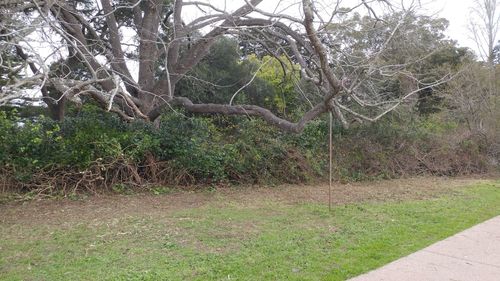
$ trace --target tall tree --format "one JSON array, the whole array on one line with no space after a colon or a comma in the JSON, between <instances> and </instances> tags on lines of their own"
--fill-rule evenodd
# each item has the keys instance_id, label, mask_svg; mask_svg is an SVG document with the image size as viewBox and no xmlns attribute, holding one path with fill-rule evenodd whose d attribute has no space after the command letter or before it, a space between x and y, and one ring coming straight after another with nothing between
<instances>
[{"instance_id":1,"label":"tall tree","mask_svg":"<svg viewBox=\"0 0 500 281\"><path fill-rule=\"evenodd\" d=\"M470 26L471 31L474 37L480 55L483 61L487 62L488 70L488 77L486 83L487 86L485 94L470 93L468 96L469 98L469 103L474 103L476 98L479 97L484 102L479 103L481 111L488 111L493 112L498 106L499 100L499 95L498 86L496 82L496 75L495 64L496 60L495 56L497 51L495 47L500 26L500 19L499 0L476 0L473 8L472 9L472 16ZM486 131L484 125L483 118L480 118L480 122L478 122L477 131L483 132ZM482 92L481 87L478 87L477 93Z\"/></svg>"},{"instance_id":2,"label":"tall tree","mask_svg":"<svg viewBox=\"0 0 500 281\"><path fill-rule=\"evenodd\" d=\"M277 1L274 14L259 8L260 0L245 0L239 8L231 10L203 1L166 0L34 1L17 0L0 3L2 9L8 7L12 17L20 18L26 28L19 30L8 28L9 44L28 54L25 60L29 63L40 50L32 46L24 33L26 29L49 43L48 54L34 64L33 75L26 80L28 84L57 91L55 102L80 96L88 96L96 100L103 108L118 113L125 121L137 118L153 121L168 107L179 106L192 113L258 116L285 131L300 132L308 122L326 112L331 111L346 124L346 114L374 121L395 108L411 95L443 83L449 79L448 75L423 83L411 66L419 61L417 57L393 64L382 59L391 53L389 46L400 45L403 49L407 39L401 31L413 11L404 9L394 21L383 20L375 11L390 7L388 1L360 1L348 7L341 7L341 1L335 1L333 6L323 6L321 1L303 0L295 2L301 9L301 18L294 14L284 1ZM210 53L211 48L223 34L251 38L264 49L266 54L277 59L285 70L299 72L302 80L307 82L311 91L305 94L311 107L295 122L284 119L264 107L253 104L217 103L211 102L195 103L176 89L181 81ZM370 15L373 21L359 21L357 28L369 24L372 29L365 29L380 36L366 42L371 46L360 51L345 44L332 45L338 35L330 26L343 23L345 16L360 10ZM402 77L413 82L399 95L388 95L385 83L396 77ZM68 70L75 63L81 64L85 75L74 76L47 66L57 61L66 62Z\"/></svg>"}]
</instances>

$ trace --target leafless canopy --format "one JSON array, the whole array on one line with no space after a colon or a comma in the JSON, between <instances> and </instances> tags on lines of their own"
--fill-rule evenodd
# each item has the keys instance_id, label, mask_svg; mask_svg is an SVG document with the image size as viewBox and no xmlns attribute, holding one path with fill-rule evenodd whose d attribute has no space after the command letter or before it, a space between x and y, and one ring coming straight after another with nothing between
<instances>
[{"instance_id":1,"label":"leafless canopy","mask_svg":"<svg viewBox=\"0 0 500 281\"><path fill-rule=\"evenodd\" d=\"M375 121L417 92L446 82L449 77L427 83L419 82L419 75L410 71L411 67L419 58L396 63L383 60L391 46L404 43L404 32L401 32L405 16L413 12L412 7L398 8L384 0L370 0L350 1L347 8L341 1L297 0L242 0L239 8L230 9L213 1L179 0L110 0L76 1L43 0L31 1L9 0L0 2L1 68L16 72L20 76L8 78L0 93L0 104L15 99L40 97L50 107L57 110L68 101L79 102L83 96L90 96L106 109L116 113L126 120L138 118L153 121L168 107L179 106L192 113L221 114L257 116L287 132L301 132L306 123L331 110L345 124L347 115L366 120ZM294 122L282 119L266 108L247 104L234 104L228 100L226 104L196 104L175 91L177 85L207 54L217 38L225 35L250 37L271 55L280 59L284 57L299 66L301 80L313 86L297 90L309 101L310 108L300 119ZM368 32L381 34L374 44L360 52L351 50L349 43L339 39L341 28L357 28L342 25L342 19L355 12L370 16L372 25ZM392 95L384 92L379 82L385 79L396 79L408 81L404 94ZM400 21L388 23L380 16L387 11L401 14ZM85 71L85 75L78 75L64 68L71 69L72 64L80 64ZM66 62L58 69L50 69L50 64L59 61ZM120 18L126 13L131 20L125 24ZM275 9L270 10L267 2L274 2ZM17 65L12 57L18 58Z\"/></svg>"},{"instance_id":2,"label":"leafless canopy","mask_svg":"<svg viewBox=\"0 0 500 281\"><path fill-rule=\"evenodd\" d=\"M499 1L497 0L475 0L472 8L471 9L471 17L469 23L469 29L472 38L476 43L477 49L483 61L488 62L491 67L493 65L494 55L494 49L496 42L497 36L500 26Z\"/></svg>"}]
</instances>

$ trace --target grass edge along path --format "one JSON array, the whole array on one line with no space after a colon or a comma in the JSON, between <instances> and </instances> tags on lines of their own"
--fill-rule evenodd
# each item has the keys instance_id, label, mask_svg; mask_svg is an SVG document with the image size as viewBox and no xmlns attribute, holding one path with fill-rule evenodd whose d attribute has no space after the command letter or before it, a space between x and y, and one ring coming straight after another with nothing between
<instances>
[{"instance_id":1,"label":"grass edge along path","mask_svg":"<svg viewBox=\"0 0 500 281\"><path fill-rule=\"evenodd\" d=\"M438 196L424 199L408 199L387 201L352 203L335 206L331 213L324 204L310 202L293 204L263 199L255 204L243 204L233 201L219 201L199 207L182 209L166 214L159 213L127 214L56 223L25 224L12 222L0 224L0 280L343 280L374 269L488 219L500 214L500 180L479 182L466 188L456 188Z\"/></svg>"}]
</instances>

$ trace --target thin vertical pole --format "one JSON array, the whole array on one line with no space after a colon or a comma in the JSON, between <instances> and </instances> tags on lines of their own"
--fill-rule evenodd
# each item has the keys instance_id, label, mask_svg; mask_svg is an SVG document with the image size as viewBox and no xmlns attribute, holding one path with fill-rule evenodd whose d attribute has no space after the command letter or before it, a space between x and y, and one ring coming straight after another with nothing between
<instances>
[{"instance_id":1,"label":"thin vertical pole","mask_svg":"<svg viewBox=\"0 0 500 281\"><path fill-rule=\"evenodd\" d=\"M329 113L329 190L328 194L329 198L329 211L331 211L331 203L332 181L332 164L333 152L332 148L333 122L333 118L331 110Z\"/></svg>"}]
</instances>

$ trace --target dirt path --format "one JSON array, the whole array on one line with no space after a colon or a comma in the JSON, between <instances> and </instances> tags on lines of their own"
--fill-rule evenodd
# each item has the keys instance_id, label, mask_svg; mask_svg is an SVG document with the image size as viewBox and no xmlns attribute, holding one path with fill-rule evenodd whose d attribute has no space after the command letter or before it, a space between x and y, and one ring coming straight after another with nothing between
<instances>
[{"instance_id":1,"label":"dirt path","mask_svg":"<svg viewBox=\"0 0 500 281\"><path fill-rule=\"evenodd\" d=\"M328 185L322 184L312 186L290 185L285 185L274 187L254 187L224 188L213 191L200 191L194 192L180 191L165 195L140 194L132 195L110 195L94 196L81 200L60 199L56 200L44 200L24 202L13 202L0 205L0 224L22 224L26 225L42 223L50 225L59 225L79 223L98 219L103 220L138 215L154 216L156 214L164 214L188 208L195 208L210 204L237 204L243 206L253 206L257 207L264 202L279 202L283 204L294 204L310 202L328 202ZM424 199L453 191L481 181L481 178L451 178L422 177L417 178L346 184L334 184L332 192L332 200L334 204L342 204L356 202L413 199Z\"/></svg>"}]
</instances>

